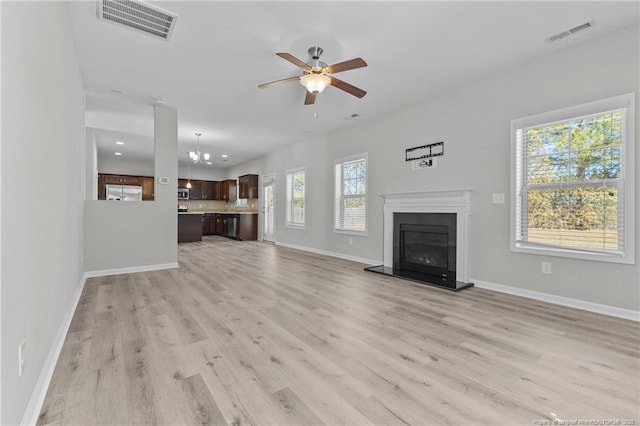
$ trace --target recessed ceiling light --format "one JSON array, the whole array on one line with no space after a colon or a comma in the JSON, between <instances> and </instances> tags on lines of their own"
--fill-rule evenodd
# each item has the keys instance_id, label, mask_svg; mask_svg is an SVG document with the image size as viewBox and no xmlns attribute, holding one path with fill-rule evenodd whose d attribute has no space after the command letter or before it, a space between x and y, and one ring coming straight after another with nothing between
<instances>
[{"instance_id":1,"label":"recessed ceiling light","mask_svg":"<svg viewBox=\"0 0 640 426\"><path fill-rule=\"evenodd\" d=\"M207 161L206 163L207 165L211 165L213 163L211 161Z\"/></svg>"},{"instance_id":2,"label":"recessed ceiling light","mask_svg":"<svg viewBox=\"0 0 640 426\"><path fill-rule=\"evenodd\" d=\"M124 142L122 141L116 141L116 144L119 145L124 145Z\"/></svg>"},{"instance_id":3,"label":"recessed ceiling light","mask_svg":"<svg viewBox=\"0 0 640 426\"><path fill-rule=\"evenodd\" d=\"M228 155L226 154L222 154L221 157L224 158L228 158Z\"/></svg>"},{"instance_id":4,"label":"recessed ceiling light","mask_svg":"<svg viewBox=\"0 0 640 426\"><path fill-rule=\"evenodd\" d=\"M121 156L123 154L120 152L115 152L114 154L117 156Z\"/></svg>"}]
</instances>

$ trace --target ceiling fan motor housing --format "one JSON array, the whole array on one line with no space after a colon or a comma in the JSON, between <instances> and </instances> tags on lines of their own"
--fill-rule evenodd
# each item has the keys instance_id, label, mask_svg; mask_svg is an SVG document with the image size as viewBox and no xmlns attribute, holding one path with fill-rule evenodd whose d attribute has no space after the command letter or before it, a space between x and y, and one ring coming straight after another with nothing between
<instances>
[{"instance_id":1,"label":"ceiling fan motor housing","mask_svg":"<svg viewBox=\"0 0 640 426\"><path fill-rule=\"evenodd\" d=\"M306 64L312 68L307 72L318 74L322 73L327 64L319 60L319 59L323 52L322 48L318 46L313 46L308 49L308 53L312 60Z\"/></svg>"},{"instance_id":2,"label":"ceiling fan motor housing","mask_svg":"<svg viewBox=\"0 0 640 426\"><path fill-rule=\"evenodd\" d=\"M317 61L322 54L323 53L323 49L321 47L317 46L313 46L308 49L308 53L311 58Z\"/></svg>"}]
</instances>

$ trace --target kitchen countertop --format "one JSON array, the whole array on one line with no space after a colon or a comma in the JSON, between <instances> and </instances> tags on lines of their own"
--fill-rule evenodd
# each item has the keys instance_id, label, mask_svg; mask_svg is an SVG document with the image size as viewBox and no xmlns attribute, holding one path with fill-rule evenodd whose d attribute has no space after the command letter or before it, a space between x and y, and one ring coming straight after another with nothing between
<instances>
[{"instance_id":1,"label":"kitchen countertop","mask_svg":"<svg viewBox=\"0 0 640 426\"><path fill-rule=\"evenodd\" d=\"M235 214L258 214L257 212L243 211L239 211L235 212L231 211L189 211L185 212L178 212L178 214L195 215L201 215L206 213L213 214L230 214L228 215Z\"/></svg>"}]
</instances>

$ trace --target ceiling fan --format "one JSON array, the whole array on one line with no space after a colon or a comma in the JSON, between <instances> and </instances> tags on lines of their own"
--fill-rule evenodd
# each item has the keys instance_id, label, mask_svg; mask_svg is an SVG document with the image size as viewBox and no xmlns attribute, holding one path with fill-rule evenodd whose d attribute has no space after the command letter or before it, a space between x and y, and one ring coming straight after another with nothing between
<instances>
[{"instance_id":1,"label":"ceiling fan","mask_svg":"<svg viewBox=\"0 0 640 426\"><path fill-rule=\"evenodd\" d=\"M324 90L329 85L333 86L359 98L365 96L367 92L348 83L333 77L333 74L359 68L366 67L367 63L361 58L356 58L331 65L328 65L319 59L324 50L320 47L314 46L307 49L311 60L306 63L288 53L276 53L276 55L290 62L303 70L304 75L291 77L259 85L258 88L265 88L297 80L307 89L304 104L307 105L314 104L316 95Z\"/></svg>"}]
</instances>

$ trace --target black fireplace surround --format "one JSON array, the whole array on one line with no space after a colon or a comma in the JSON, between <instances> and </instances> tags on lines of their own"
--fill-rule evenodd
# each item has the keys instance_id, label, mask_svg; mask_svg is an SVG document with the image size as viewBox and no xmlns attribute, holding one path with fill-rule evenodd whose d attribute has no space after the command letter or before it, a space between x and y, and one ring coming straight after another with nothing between
<instances>
[{"instance_id":1,"label":"black fireplace surround","mask_svg":"<svg viewBox=\"0 0 640 426\"><path fill-rule=\"evenodd\" d=\"M393 268L381 266L365 268L367 270L395 276L425 284L437 286L456 291L473 285L456 281L457 213L393 213Z\"/></svg>"}]
</instances>

